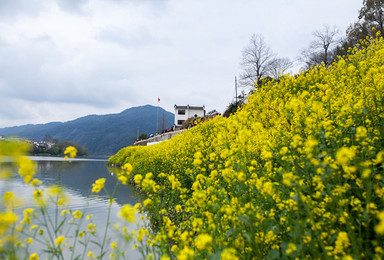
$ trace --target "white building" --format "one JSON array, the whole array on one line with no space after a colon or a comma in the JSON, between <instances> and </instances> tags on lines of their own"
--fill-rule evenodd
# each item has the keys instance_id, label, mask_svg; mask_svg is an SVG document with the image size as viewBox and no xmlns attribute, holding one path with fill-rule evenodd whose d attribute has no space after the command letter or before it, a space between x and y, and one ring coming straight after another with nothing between
<instances>
[{"instance_id":1,"label":"white building","mask_svg":"<svg viewBox=\"0 0 384 260\"><path fill-rule=\"evenodd\" d=\"M191 105L183 106L178 106L175 103L175 124L176 126L180 126L184 123L183 122L190 118L195 117L204 117L205 115L205 106L189 106Z\"/></svg>"}]
</instances>

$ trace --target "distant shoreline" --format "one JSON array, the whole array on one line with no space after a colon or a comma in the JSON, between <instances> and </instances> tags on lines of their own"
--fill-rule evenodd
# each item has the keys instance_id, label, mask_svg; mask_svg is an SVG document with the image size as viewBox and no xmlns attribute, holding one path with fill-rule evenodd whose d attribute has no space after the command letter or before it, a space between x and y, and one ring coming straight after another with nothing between
<instances>
[{"instance_id":1,"label":"distant shoreline","mask_svg":"<svg viewBox=\"0 0 384 260\"><path fill-rule=\"evenodd\" d=\"M44 156L25 156L28 158L33 161L103 161L107 162L108 160L108 159L82 158L70 158L66 159L63 157Z\"/></svg>"},{"instance_id":2,"label":"distant shoreline","mask_svg":"<svg viewBox=\"0 0 384 260\"><path fill-rule=\"evenodd\" d=\"M79 162L83 161L83 162L87 161L91 162L92 161L107 162L108 160L107 158L103 159L89 158L70 158L66 159L63 157L43 156L24 156L26 157L32 161L50 161L52 162L57 161L55 162L75 161ZM14 157L6 156L0 156L0 163L6 163L15 162L15 158Z\"/></svg>"}]
</instances>

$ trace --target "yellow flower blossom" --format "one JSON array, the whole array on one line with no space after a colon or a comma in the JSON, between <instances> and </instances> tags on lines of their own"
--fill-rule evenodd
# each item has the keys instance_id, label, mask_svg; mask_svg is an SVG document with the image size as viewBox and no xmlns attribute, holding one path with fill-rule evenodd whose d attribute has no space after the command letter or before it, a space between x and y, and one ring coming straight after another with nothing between
<instances>
[{"instance_id":1,"label":"yellow flower blossom","mask_svg":"<svg viewBox=\"0 0 384 260\"><path fill-rule=\"evenodd\" d=\"M93 251L89 251L87 255L88 258L96 258L96 257Z\"/></svg>"},{"instance_id":2,"label":"yellow flower blossom","mask_svg":"<svg viewBox=\"0 0 384 260\"><path fill-rule=\"evenodd\" d=\"M131 164L129 163L127 163L123 165L122 168L126 173L129 177L130 172L131 173L133 169L133 168Z\"/></svg>"},{"instance_id":3,"label":"yellow flower blossom","mask_svg":"<svg viewBox=\"0 0 384 260\"><path fill-rule=\"evenodd\" d=\"M35 200L40 199L41 199L43 195L43 192L40 190L35 190L34 193L34 199L37 199Z\"/></svg>"},{"instance_id":4,"label":"yellow flower blossom","mask_svg":"<svg viewBox=\"0 0 384 260\"><path fill-rule=\"evenodd\" d=\"M19 165L20 167L18 171L19 175L23 178L25 183L27 184L32 180L33 176L35 173L35 165L31 160L26 157L20 157L19 160Z\"/></svg>"},{"instance_id":5,"label":"yellow flower blossom","mask_svg":"<svg viewBox=\"0 0 384 260\"><path fill-rule=\"evenodd\" d=\"M295 244L294 243L290 243L289 242L288 247L286 250L286 254L289 254L287 255L291 254L297 250L297 248Z\"/></svg>"},{"instance_id":6,"label":"yellow flower blossom","mask_svg":"<svg viewBox=\"0 0 384 260\"><path fill-rule=\"evenodd\" d=\"M343 253L346 248L350 246L350 241L347 233L345 232L340 232L337 237L335 244L334 252L332 253L337 254Z\"/></svg>"},{"instance_id":7,"label":"yellow flower blossom","mask_svg":"<svg viewBox=\"0 0 384 260\"><path fill-rule=\"evenodd\" d=\"M182 260L192 260L194 255L194 253L193 249L192 249L188 247L184 247L179 253L177 256L177 259Z\"/></svg>"},{"instance_id":8,"label":"yellow flower blossom","mask_svg":"<svg viewBox=\"0 0 384 260\"><path fill-rule=\"evenodd\" d=\"M77 210L74 212L73 213L74 218L81 218L82 216L82 212L78 210Z\"/></svg>"},{"instance_id":9,"label":"yellow flower blossom","mask_svg":"<svg viewBox=\"0 0 384 260\"><path fill-rule=\"evenodd\" d=\"M206 249L210 247L212 243L212 239L213 240L211 236L207 234L199 234L195 240L195 244L196 246L199 250L203 250Z\"/></svg>"},{"instance_id":10,"label":"yellow flower blossom","mask_svg":"<svg viewBox=\"0 0 384 260\"><path fill-rule=\"evenodd\" d=\"M113 251L116 250L117 246L117 244L114 240L110 245Z\"/></svg>"},{"instance_id":11,"label":"yellow flower blossom","mask_svg":"<svg viewBox=\"0 0 384 260\"><path fill-rule=\"evenodd\" d=\"M352 148L347 147L343 147L339 149L336 154L336 161L341 165L345 165L351 160L355 157L355 153Z\"/></svg>"},{"instance_id":12,"label":"yellow flower blossom","mask_svg":"<svg viewBox=\"0 0 384 260\"><path fill-rule=\"evenodd\" d=\"M65 149L64 154L67 155L66 158L67 160L68 156L71 158L75 158L77 153L77 149L76 148L72 146L69 146Z\"/></svg>"},{"instance_id":13,"label":"yellow flower blossom","mask_svg":"<svg viewBox=\"0 0 384 260\"><path fill-rule=\"evenodd\" d=\"M140 184L143 177L141 176L143 175L138 174L134 176L134 180L136 184Z\"/></svg>"},{"instance_id":14,"label":"yellow flower blossom","mask_svg":"<svg viewBox=\"0 0 384 260\"><path fill-rule=\"evenodd\" d=\"M221 260L237 260L239 259L236 254L236 250L233 248L225 248L221 254L220 259Z\"/></svg>"},{"instance_id":15,"label":"yellow flower blossom","mask_svg":"<svg viewBox=\"0 0 384 260\"><path fill-rule=\"evenodd\" d=\"M122 219L131 223L135 221L135 217L136 217L137 210L129 204L125 204L121 209L119 213L119 217L123 218Z\"/></svg>"},{"instance_id":16,"label":"yellow flower blossom","mask_svg":"<svg viewBox=\"0 0 384 260\"><path fill-rule=\"evenodd\" d=\"M28 208L24 210L23 213L24 218L23 219L21 222L21 224L25 223L30 224L31 222L31 218L33 215L34 209L32 208Z\"/></svg>"},{"instance_id":17,"label":"yellow flower blossom","mask_svg":"<svg viewBox=\"0 0 384 260\"><path fill-rule=\"evenodd\" d=\"M161 260L170 260L171 258L170 257L166 255L162 255L160 259Z\"/></svg>"},{"instance_id":18,"label":"yellow flower blossom","mask_svg":"<svg viewBox=\"0 0 384 260\"><path fill-rule=\"evenodd\" d=\"M378 213L377 216L376 216L379 221L379 222L375 227L375 229L374 227L376 233L380 235L383 235L384 233L384 211L382 211Z\"/></svg>"},{"instance_id":19,"label":"yellow flower blossom","mask_svg":"<svg viewBox=\"0 0 384 260\"><path fill-rule=\"evenodd\" d=\"M97 193L101 191L100 190L104 188L104 185L106 180L105 178L101 178L97 180L96 180L94 184L92 184L92 191L93 193Z\"/></svg>"},{"instance_id":20,"label":"yellow flower blossom","mask_svg":"<svg viewBox=\"0 0 384 260\"><path fill-rule=\"evenodd\" d=\"M15 197L13 192L9 191L5 192L3 196L4 202L5 205L9 207L12 207L14 205L14 201Z\"/></svg>"},{"instance_id":21,"label":"yellow flower blossom","mask_svg":"<svg viewBox=\"0 0 384 260\"><path fill-rule=\"evenodd\" d=\"M29 256L29 260L39 260L39 258L38 254L34 253Z\"/></svg>"},{"instance_id":22,"label":"yellow flower blossom","mask_svg":"<svg viewBox=\"0 0 384 260\"><path fill-rule=\"evenodd\" d=\"M65 238L64 236L60 236L55 239L55 243L58 247L59 246L64 242Z\"/></svg>"}]
</instances>

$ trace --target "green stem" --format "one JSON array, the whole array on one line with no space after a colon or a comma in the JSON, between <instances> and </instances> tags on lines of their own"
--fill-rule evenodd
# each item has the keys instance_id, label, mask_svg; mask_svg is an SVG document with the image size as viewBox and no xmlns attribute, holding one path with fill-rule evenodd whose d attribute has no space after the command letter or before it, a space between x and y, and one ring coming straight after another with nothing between
<instances>
[{"instance_id":1,"label":"green stem","mask_svg":"<svg viewBox=\"0 0 384 260\"><path fill-rule=\"evenodd\" d=\"M73 259L75 252L77 242L79 235L79 231L81 226L83 222L84 217L86 213L86 211L89 203L87 200L87 204L83 213L82 212L82 216L78 224L78 227L75 232L75 237L73 242L71 258L69 259ZM85 247L86 249L86 246Z\"/></svg>"},{"instance_id":2,"label":"green stem","mask_svg":"<svg viewBox=\"0 0 384 260\"><path fill-rule=\"evenodd\" d=\"M57 256L56 247L55 242L50 229L49 224L51 225L51 229L53 224L50 218L47 219L45 207L43 206L41 206L40 209L41 213L42 213L45 224L45 226L47 230L52 247L53 248L55 249L54 254L58 259L64 259L63 255L62 254L61 250L57 250L59 253ZM59 247L58 249L60 249Z\"/></svg>"},{"instance_id":3,"label":"green stem","mask_svg":"<svg viewBox=\"0 0 384 260\"><path fill-rule=\"evenodd\" d=\"M108 211L107 222L104 233L103 240L100 253L100 256L102 259L104 252L105 254L104 249L106 241L108 230L110 222L111 209L114 197L116 192L119 185L118 181L115 186L114 190L111 196L109 196L109 204ZM108 194L107 190L106 193Z\"/></svg>"}]
</instances>

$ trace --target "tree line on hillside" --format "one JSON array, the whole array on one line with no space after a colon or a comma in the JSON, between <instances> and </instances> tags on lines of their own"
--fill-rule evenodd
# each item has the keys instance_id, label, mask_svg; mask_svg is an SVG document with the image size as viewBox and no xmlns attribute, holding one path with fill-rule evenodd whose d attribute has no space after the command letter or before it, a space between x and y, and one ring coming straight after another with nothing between
<instances>
[{"instance_id":1,"label":"tree line on hillside","mask_svg":"<svg viewBox=\"0 0 384 260\"><path fill-rule=\"evenodd\" d=\"M298 56L298 61L303 65L302 69L307 70L318 65L322 64L327 67L340 58L348 54L348 50L355 47L359 47L361 40L376 36L378 32L384 32L384 0L364 0L362 8L359 11L358 21L350 25L347 29L344 37L340 37L340 30L335 26L324 25L322 29L313 31L313 39L307 48L301 50ZM246 100L247 95L261 88L265 82L272 80L277 81L295 64L288 58L282 58L277 56L270 48L264 40L263 36L259 34L253 34L248 44L243 50L240 64L242 69L239 79L239 84L243 90L240 95L237 95L236 100L230 103L223 115L228 116L236 111Z\"/></svg>"},{"instance_id":2,"label":"tree line on hillside","mask_svg":"<svg viewBox=\"0 0 384 260\"><path fill-rule=\"evenodd\" d=\"M69 141L59 141L58 139L54 139L50 136L46 135L42 141L38 142L34 142L33 145L31 152L32 155L43 155L60 156L64 156L64 152L65 150L68 146L72 146L76 148L77 150L77 156L79 157L83 157L88 156L89 152L88 149L76 143Z\"/></svg>"}]
</instances>

